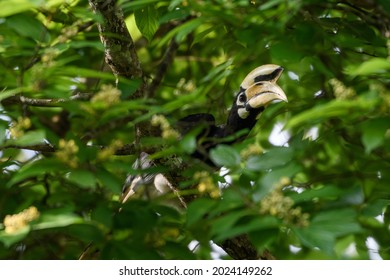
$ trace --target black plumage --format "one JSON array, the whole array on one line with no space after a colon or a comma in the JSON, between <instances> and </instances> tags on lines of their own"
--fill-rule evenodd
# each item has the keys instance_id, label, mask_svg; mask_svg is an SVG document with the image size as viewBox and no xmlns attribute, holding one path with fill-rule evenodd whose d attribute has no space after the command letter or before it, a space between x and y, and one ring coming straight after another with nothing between
<instances>
[{"instance_id":1,"label":"black plumage","mask_svg":"<svg viewBox=\"0 0 390 280\"><path fill-rule=\"evenodd\" d=\"M257 68L248 74L241 84L240 89L234 100L225 124L217 125L213 115L204 113L193 114L185 117L178 121L177 126L180 133L184 135L195 129L198 129L197 136L197 149L191 156L200 159L208 164L212 164L208 156L209 151L217 145L221 143L230 144L241 141L247 136L256 123L258 117L265 109L268 104L275 100L287 101L287 98L281 88L275 84L284 69L280 66L268 64Z\"/></svg>"}]
</instances>

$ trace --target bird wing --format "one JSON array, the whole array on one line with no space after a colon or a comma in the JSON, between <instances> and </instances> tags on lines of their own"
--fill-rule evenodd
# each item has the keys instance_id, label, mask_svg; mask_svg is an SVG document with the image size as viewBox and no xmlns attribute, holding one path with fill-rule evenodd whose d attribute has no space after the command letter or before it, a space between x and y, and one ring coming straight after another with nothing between
<instances>
[{"instance_id":1,"label":"bird wing","mask_svg":"<svg viewBox=\"0 0 390 280\"><path fill-rule=\"evenodd\" d=\"M156 174L144 174L140 175L129 175L126 179L122 188L122 192L121 201L124 203L136 192L138 188L144 185L148 185L152 184L155 178ZM132 168L134 170L142 170L147 169L155 165L153 163L150 159L148 154L142 151L138 159L133 163Z\"/></svg>"},{"instance_id":2,"label":"bird wing","mask_svg":"<svg viewBox=\"0 0 390 280\"><path fill-rule=\"evenodd\" d=\"M150 187L149 193L151 197L155 197L166 193L171 191L175 194L177 198L168 201L167 205L174 206L177 210L183 207L186 208L186 203L177 191L163 174L159 173L150 173L152 174L129 175L126 179L123 187L120 202L125 203L132 196L134 195L138 188L144 185ZM144 170L155 166L154 162L149 158L149 154L142 152L139 157L132 165L133 170Z\"/></svg>"}]
</instances>

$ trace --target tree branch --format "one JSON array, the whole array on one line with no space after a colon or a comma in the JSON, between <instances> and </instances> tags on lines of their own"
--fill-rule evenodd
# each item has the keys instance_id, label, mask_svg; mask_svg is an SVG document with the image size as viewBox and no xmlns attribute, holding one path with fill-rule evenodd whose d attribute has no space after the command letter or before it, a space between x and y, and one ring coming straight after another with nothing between
<instances>
[{"instance_id":1,"label":"tree branch","mask_svg":"<svg viewBox=\"0 0 390 280\"><path fill-rule=\"evenodd\" d=\"M2 106L3 105L10 105L19 104L31 106L42 107L54 107L59 106L60 103L63 103L68 101L79 100L87 100L91 97L91 93L78 93L68 98L52 99L37 99L26 97L19 95L12 96L1 101Z\"/></svg>"},{"instance_id":2,"label":"tree branch","mask_svg":"<svg viewBox=\"0 0 390 280\"><path fill-rule=\"evenodd\" d=\"M43 144L29 145L16 145L12 144L8 145L0 146L0 152L1 150L12 149L22 149L34 151L44 153L53 153L57 151L56 147L48 143L41 143ZM135 154L136 150L134 144L126 144L116 150L114 154L115 155L122 156L127 155L131 155ZM95 148L103 149L107 147L105 146L86 146L86 148L92 148L97 149Z\"/></svg>"},{"instance_id":3,"label":"tree branch","mask_svg":"<svg viewBox=\"0 0 390 280\"><path fill-rule=\"evenodd\" d=\"M41 143L43 144L29 145L16 145L12 144L0 146L0 152L1 150L12 149L19 149L30 150L45 153L52 153L56 151L56 148L50 144L46 143Z\"/></svg>"},{"instance_id":4,"label":"tree branch","mask_svg":"<svg viewBox=\"0 0 390 280\"><path fill-rule=\"evenodd\" d=\"M176 52L179 46L175 39L176 38L173 38L170 43L167 50L166 51L164 57L157 70L156 75L153 80L148 89L146 95L149 98L153 97L155 93L156 90L161 83L167 71L169 66L171 65Z\"/></svg>"},{"instance_id":5,"label":"tree branch","mask_svg":"<svg viewBox=\"0 0 390 280\"><path fill-rule=\"evenodd\" d=\"M102 15L102 22L98 24L101 40L105 48L105 61L111 68L114 74L118 77L132 78L136 77L138 78L142 77L142 71L133 40L126 26L122 10L116 6L116 1L112 0L89 0L90 5L95 13Z\"/></svg>"},{"instance_id":6,"label":"tree branch","mask_svg":"<svg viewBox=\"0 0 390 280\"><path fill-rule=\"evenodd\" d=\"M268 250L264 250L260 255L257 250L249 240L247 235L241 235L226 240L219 244L218 245L226 251L233 259L240 260L274 260L275 258Z\"/></svg>"}]
</instances>

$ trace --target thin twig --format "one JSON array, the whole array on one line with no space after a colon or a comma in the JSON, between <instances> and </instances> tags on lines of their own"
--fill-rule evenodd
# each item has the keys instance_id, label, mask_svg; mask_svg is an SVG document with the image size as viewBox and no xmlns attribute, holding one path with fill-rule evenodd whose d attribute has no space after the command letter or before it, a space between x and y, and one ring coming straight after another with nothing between
<instances>
[{"instance_id":1,"label":"thin twig","mask_svg":"<svg viewBox=\"0 0 390 280\"><path fill-rule=\"evenodd\" d=\"M1 150L12 149L19 149L30 150L45 153L52 153L56 151L55 147L51 145L46 143L41 143L43 144L29 145L18 145L12 144L0 146L0 152Z\"/></svg>"},{"instance_id":2,"label":"thin twig","mask_svg":"<svg viewBox=\"0 0 390 280\"><path fill-rule=\"evenodd\" d=\"M156 74L146 93L146 97L150 98L154 96L156 89L158 88L162 81L168 69L168 68L172 63L174 57L179 46L175 39L176 38L173 38L170 43L164 55L164 57L159 66L157 70Z\"/></svg>"},{"instance_id":3,"label":"thin twig","mask_svg":"<svg viewBox=\"0 0 390 280\"><path fill-rule=\"evenodd\" d=\"M92 94L88 93L78 93L68 98L50 99L41 99L31 98L19 95L12 96L1 101L2 104L5 105L21 104L24 105L40 107L55 107L59 106L60 103L77 100L88 100Z\"/></svg>"},{"instance_id":4,"label":"thin twig","mask_svg":"<svg viewBox=\"0 0 390 280\"><path fill-rule=\"evenodd\" d=\"M48 143L41 143L43 144L29 145L18 145L12 144L0 146L0 151L3 150L12 149L29 150L38 152L43 153L53 153L57 151L57 147L54 146ZM131 155L135 154L135 148L134 144L126 144L116 150L114 154L120 156ZM100 149L104 149L107 147L105 146L87 145L86 148Z\"/></svg>"}]
</instances>

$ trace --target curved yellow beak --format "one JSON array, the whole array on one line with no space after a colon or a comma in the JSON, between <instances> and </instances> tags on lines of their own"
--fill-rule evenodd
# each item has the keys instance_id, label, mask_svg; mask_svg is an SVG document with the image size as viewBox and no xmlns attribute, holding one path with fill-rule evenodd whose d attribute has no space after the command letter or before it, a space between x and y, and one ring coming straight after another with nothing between
<instances>
[{"instance_id":1,"label":"curved yellow beak","mask_svg":"<svg viewBox=\"0 0 390 280\"><path fill-rule=\"evenodd\" d=\"M287 96L284 92L278 85L273 82L262 82L253 85L245 91L248 99L247 104L252 108L256 108L265 107L273 101L278 100L288 102Z\"/></svg>"}]
</instances>

